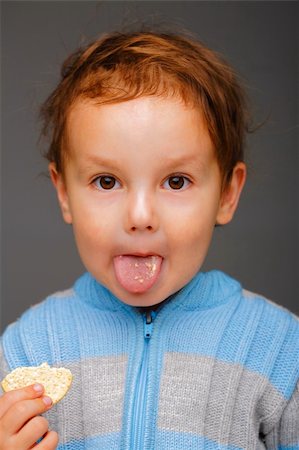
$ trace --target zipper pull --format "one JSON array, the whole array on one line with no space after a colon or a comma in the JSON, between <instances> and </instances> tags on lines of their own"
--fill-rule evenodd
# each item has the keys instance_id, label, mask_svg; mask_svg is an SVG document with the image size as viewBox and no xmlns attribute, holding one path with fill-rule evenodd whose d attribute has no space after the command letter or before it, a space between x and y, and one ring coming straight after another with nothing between
<instances>
[{"instance_id":1,"label":"zipper pull","mask_svg":"<svg viewBox=\"0 0 299 450\"><path fill-rule=\"evenodd\" d=\"M152 335L153 327L153 319L155 316L153 311L147 310L144 316L144 338L146 339L150 339Z\"/></svg>"}]
</instances>

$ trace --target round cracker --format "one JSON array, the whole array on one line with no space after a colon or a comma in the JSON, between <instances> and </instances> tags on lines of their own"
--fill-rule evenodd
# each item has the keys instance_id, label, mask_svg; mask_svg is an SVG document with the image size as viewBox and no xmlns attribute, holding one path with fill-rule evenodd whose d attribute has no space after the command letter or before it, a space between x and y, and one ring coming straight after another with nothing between
<instances>
[{"instance_id":1,"label":"round cracker","mask_svg":"<svg viewBox=\"0 0 299 450\"><path fill-rule=\"evenodd\" d=\"M22 388L31 385L35 383L39 383L43 385L45 390L44 394L50 397L54 404L61 400L65 396L71 385L72 381L72 374L70 370L62 367L60 368L51 367L45 362L39 366L33 367L20 367L15 369L11 372L2 380L1 385L4 391L7 392L12 390Z\"/></svg>"}]
</instances>

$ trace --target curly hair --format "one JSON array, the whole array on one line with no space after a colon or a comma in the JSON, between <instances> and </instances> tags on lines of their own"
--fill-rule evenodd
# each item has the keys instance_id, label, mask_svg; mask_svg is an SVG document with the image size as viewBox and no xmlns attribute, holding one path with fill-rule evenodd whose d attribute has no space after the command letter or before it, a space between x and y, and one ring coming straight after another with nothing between
<instances>
[{"instance_id":1,"label":"curly hair","mask_svg":"<svg viewBox=\"0 0 299 450\"><path fill-rule=\"evenodd\" d=\"M99 105L122 102L144 96L173 97L180 98L186 105L200 109L213 144L221 172L224 186L229 182L233 169L237 162L244 160L244 145L249 117L245 92L234 70L220 55L205 46L197 39L181 33L146 31L113 32L102 35L98 39L70 55L63 64L61 72L61 79L58 85L41 107L40 116L43 122L41 137L49 138L49 146L44 156L51 162L55 162L57 171L62 173L67 153L67 146L63 144L67 119L70 109L78 99L93 99Z\"/></svg>"}]
</instances>

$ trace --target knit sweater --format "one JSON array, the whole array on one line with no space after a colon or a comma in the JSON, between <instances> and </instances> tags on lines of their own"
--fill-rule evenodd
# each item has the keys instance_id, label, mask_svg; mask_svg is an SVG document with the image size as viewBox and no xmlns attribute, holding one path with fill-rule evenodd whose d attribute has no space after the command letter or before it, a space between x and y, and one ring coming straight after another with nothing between
<instances>
[{"instance_id":1,"label":"knit sweater","mask_svg":"<svg viewBox=\"0 0 299 450\"><path fill-rule=\"evenodd\" d=\"M74 377L72 386L66 397L45 414L52 428L59 433L59 450L93 450L98 449L145 450L206 449L213 450L266 449L299 450L299 323L296 317L286 310L257 295L244 290L238 282L218 271L197 274L186 286L167 300L155 311L143 312L120 301L88 273L79 278L72 289L57 293L31 308L5 330L1 342L1 376L19 366L38 365L46 361L53 366L70 368Z\"/></svg>"}]
</instances>

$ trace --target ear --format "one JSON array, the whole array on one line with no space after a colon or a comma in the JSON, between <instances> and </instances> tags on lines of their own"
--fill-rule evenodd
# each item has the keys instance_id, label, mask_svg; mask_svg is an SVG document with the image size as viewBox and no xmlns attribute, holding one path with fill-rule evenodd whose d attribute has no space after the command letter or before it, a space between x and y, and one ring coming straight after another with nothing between
<instances>
[{"instance_id":1,"label":"ear","mask_svg":"<svg viewBox=\"0 0 299 450\"><path fill-rule=\"evenodd\" d=\"M51 162L48 167L50 176L53 184L57 192L58 199L64 220L66 223L71 224L72 222L72 217L70 207L65 181L61 173L57 171L55 163Z\"/></svg>"},{"instance_id":2,"label":"ear","mask_svg":"<svg viewBox=\"0 0 299 450\"><path fill-rule=\"evenodd\" d=\"M221 197L220 204L216 219L216 224L223 225L229 223L232 219L239 202L239 200L246 178L246 165L242 162L238 162L234 168L229 184L224 190Z\"/></svg>"}]
</instances>

